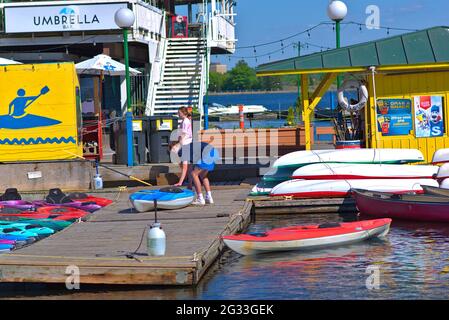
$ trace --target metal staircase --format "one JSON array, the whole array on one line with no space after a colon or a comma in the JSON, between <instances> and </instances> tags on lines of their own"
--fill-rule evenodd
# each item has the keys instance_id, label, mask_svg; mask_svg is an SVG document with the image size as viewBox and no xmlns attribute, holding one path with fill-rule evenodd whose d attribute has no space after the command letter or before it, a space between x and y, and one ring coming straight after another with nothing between
<instances>
[{"instance_id":1,"label":"metal staircase","mask_svg":"<svg viewBox=\"0 0 449 320\"><path fill-rule=\"evenodd\" d=\"M207 47L206 40L197 38L173 38L167 40L160 78L158 82L154 84L153 93L150 109L150 115L176 115L179 108L183 106L188 107L197 108L202 115L203 98L206 88L206 77Z\"/></svg>"}]
</instances>

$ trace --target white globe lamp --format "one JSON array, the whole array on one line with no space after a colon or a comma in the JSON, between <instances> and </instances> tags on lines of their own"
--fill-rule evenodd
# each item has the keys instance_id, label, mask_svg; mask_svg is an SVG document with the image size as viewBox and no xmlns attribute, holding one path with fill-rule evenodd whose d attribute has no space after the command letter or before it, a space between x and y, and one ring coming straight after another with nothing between
<instances>
[{"instance_id":1,"label":"white globe lamp","mask_svg":"<svg viewBox=\"0 0 449 320\"><path fill-rule=\"evenodd\" d=\"M346 5L343 1L332 1L329 5L327 11L329 18L334 21L341 21L347 16L348 10L348 9Z\"/></svg>"},{"instance_id":2,"label":"white globe lamp","mask_svg":"<svg viewBox=\"0 0 449 320\"><path fill-rule=\"evenodd\" d=\"M131 10L127 8L123 8L118 10L115 14L114 18L115 22L120 28L124 29L132 27L135 21L135 16L132 10Z\"/></svg>"}]
</instances>

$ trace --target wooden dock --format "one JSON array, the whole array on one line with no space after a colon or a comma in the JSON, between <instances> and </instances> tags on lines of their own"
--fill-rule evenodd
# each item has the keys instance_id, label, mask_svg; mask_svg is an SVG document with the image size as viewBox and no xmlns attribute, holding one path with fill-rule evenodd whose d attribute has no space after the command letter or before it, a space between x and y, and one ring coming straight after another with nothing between
<instances>
[{"instance_id":1,"label":"wooden dock","mask_svg":"<svg viewBox=\"0 0 449 320\"><path fill-rule=\"evenodd\" d=\"M163 285L189 286L197 284L210 266L225 249L220 236L242 232L249 225L252 203L245 200L248 188L233 186L231 188L223 187L215 190L215 205L202 208L192 207L171 211L159 211L158 217L167 236L167 251L165 257L149 257L146 253L145 228L154 221L154 213L137 213L132 210L128 198L129 194L139 189L132 189L108 195L115 203L91 215L86 222L76 223L57 234L9 254L0 255L0 282L57 283L64 284L68 276L67 267L74 266L79 267L81 284ZM134 258L127 258L127 254L134 252Z\"/></svg>"}]
</instances>

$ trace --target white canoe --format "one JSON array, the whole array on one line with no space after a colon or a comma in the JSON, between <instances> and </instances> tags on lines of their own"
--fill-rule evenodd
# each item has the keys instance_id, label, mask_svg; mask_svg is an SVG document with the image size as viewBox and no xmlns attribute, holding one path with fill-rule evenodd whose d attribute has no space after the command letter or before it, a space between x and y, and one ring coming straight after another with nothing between
<instances>
[{"instance_id":1,"label":"white canoe","mask_svg":"<svg viewBox=\"0 0 449 320\"><path fill-rule=\"evenodd\" d=\"M290 167L294 167L298 168L307 164L322 163L345 163L368 164L377 164L381 163L386 164L399 164L414 163L424 161L424 157L420 150L414 149L344 149L342 150L301 151L294 152L281 157L275 161L273 167L281 168Z\"/></svg>"},{"instance_id":2,"label":"white canoe","mask_svg":"<svg viewBox=\"0 0 449 320\"><path fill-rule=\"evenodd\" d=\"M420 193L423 192L422 185L438 187L438 181L431 179L361 179L359 180L291 180L280 184L273 188L270 194L272 196L290 196L300 198L316 198L339 197L345 197L350 195L351 189L361 189L373 191L400 193L416 192Z\"/></svg>"},{"instance_id":3,"label":"white canoe","mask_svg":"<svg viewBox=\"0 0 449 320\"><path fill-rule=\"evenodd\" d=\"M437 179L441 179L441 180L449 178L449 163L445 163L439 168L437 176Z\"/></svg>"},{"instance_id":4,"label":"white canoe","mask_svg":"<svg viewBox=\"0 0 449 320\"><path fill-rule=\"evenodd\" d=\"M435 152L433 157L432 162L434 164L448 163L449 161L449 149L440 149Z\"/></svg>"},{"instance_id":5,"label":"white canoe","mask_svg":"<svg viewBox=\"0 0 449 320\"><path fill-rule=\"evenodd\" d=\"M317 164L313 164L302 167L293 172L292 176L294 179L317 180L325 180L356 179L432 179L438 173L439 167L437 166L411 165L399 165L377 164L353 164L331 163L321 163Z\"/></svg>"}]
</instances>

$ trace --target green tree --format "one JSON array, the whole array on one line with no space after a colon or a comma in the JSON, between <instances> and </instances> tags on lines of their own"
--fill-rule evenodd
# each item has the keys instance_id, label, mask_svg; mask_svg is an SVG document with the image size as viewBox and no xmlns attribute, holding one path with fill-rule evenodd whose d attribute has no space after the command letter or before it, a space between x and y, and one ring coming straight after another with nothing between
<instances>
[{"instance_id":1,"label":"green tree","mask_svg":"<svg viewBox=\"0 0 449 320\"><path fill-rule=\"evenodd\" d=\"M210 72L209 79L209 90L213 92L218 92L223 91L225 82L227 77L227 74L222 74L215 72Z\"/></svg>"},{"instance_id":2,"label":"green tree","mask_svg":"<svg viewBox=\"0 0 449 320\"><path fill-rule=\"evenodd\" d=\"M296 124L295 112L293 107L291 105L288 110L288 114L286 120L288 126L292 126Z\"/></svg>"},{"instance_id":3,"label":"green tree","mask_svg":"<svg viewBox=\"0 0 449 320\"><path fill-rule=\"evenodd\" d=\"M258 81L257 79L255 70L250 67L244 60L240 60L232 70L228 72L228 76L223 87L227 90L250 90L258 87Z\"/></svg>"}]
</instances>

